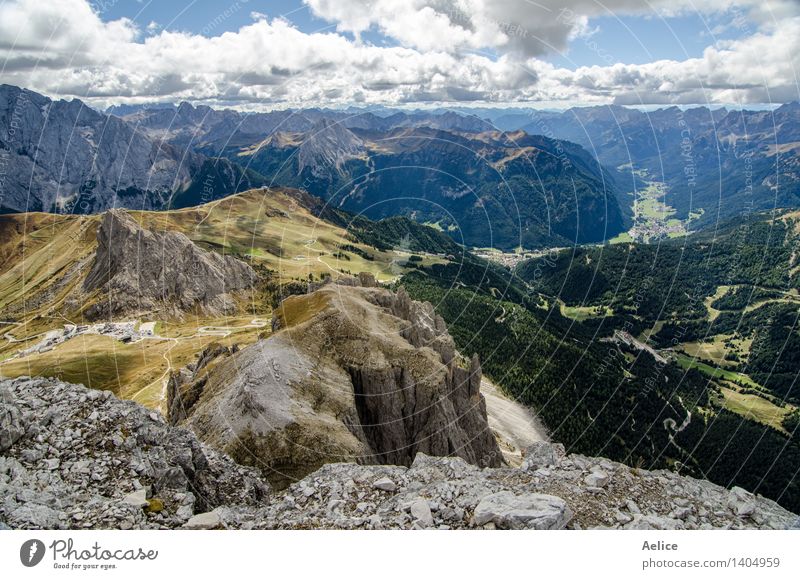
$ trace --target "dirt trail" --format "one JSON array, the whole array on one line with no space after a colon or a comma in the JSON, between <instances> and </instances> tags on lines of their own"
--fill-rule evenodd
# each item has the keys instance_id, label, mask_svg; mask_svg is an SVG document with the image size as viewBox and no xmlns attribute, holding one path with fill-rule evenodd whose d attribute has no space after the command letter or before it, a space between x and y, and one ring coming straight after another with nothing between
<instances>
[{"instance_id":1,"label":"dirt trail","mask_svg":"<svg viewBox=\"0 0 800 579\"><path fill-rule=\"evenodd\" d=\"M510 464L516 466L522 463L522 451L533 442L549 440L546 430L536 415L528 408L505 395L489 379L483 378L481 386L481 391L486 400L489 426L495 434L506 461Z\"/></svg>"}]
</instances>

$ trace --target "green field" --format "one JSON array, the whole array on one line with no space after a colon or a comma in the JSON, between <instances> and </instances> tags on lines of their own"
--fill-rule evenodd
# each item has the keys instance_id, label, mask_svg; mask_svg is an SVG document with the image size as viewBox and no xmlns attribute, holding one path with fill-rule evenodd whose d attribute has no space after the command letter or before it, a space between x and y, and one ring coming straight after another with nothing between
<instances>
[{"instance_id":1,"label":"green field","mask_svg":"<svg viewBox=\"0 0 800 579\"><path fill-rule=\"evenodd\" d=\"M613 316L614 314L613 309L603 306L568 306L559 300L559 304L561 315L579 322L589 319Z\"/></svg>"},{"instance_id":2,"label":"green field","mask_svg":"<svg viewBox=\"0 0 800 579\"><path fill-rule=\"evenodd\" d=\"M785 416L795 408L789 405L780 407L765 399L757 395L741 393L736 390L731 388L721 387L720 390L722 398L722 403L725 408L746 418L783 430L782 422Z\"/></svg>"},{"instance_id":3,"label":"green field","mask_svg":"<svg viewBox=\"0 0 800 579\"><path fill-rule=\"evenodd\" d=\"M678 364L684 369L695 368L713 378L720 378L744 386L763 390L763 387L744 374L712 366L708 364L701 362L690 356L682 353L675 353L675 357Z\"/></svg>"},{"instance_id":4,"label":"green field","mask_svg":"<svg viewBox=\"0 0 800 579\"><path fill-rule=\"evenodd\" d=\"M633 242L633 238L631 236L629 232L625 231L612 238L607 242L610 244L614 244L629 243Z\"/></svg>"},{"instance_id":5,"label":"green field","mask_svg":"<svg viewBox=\"0 0 800 579\"><path fill-rule=\"evenodd\" d=\"M728 353L734 353L742 360L746 359L752 344L752 338L743 339L741 338L734 338L732 334L719 334L712 337L710 342L700 341L683 343L680 347L690 357L707 360L718 366L729 366L737 364L724 358ZM730 345L725 344L730 341Z\"/></svg>"}]
</instances>

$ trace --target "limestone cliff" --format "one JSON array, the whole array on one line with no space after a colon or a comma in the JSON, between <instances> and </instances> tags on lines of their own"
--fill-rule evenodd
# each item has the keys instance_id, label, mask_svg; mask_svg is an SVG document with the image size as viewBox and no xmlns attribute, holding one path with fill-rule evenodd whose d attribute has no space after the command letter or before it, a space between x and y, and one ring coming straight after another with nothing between
<instances>
[{"instance_id":1,"label":"limestone cliff","mask_svg":"<svg viewBox=\"0 0 800 579\"><path fill-rule=\"evenodd\" d=\"M113 209L106 212L97 231L97 248L91 268L82 286L86 293L96 292L98 298L85 313L89 319L132 313L162 311L169 315L197 308L209 314L222 313L232 308L231 292L252 288L258 276L250 266L234 258L201 249L182 233L150 231L142 228L125 210Z\"/></svg>"}]
</instances>

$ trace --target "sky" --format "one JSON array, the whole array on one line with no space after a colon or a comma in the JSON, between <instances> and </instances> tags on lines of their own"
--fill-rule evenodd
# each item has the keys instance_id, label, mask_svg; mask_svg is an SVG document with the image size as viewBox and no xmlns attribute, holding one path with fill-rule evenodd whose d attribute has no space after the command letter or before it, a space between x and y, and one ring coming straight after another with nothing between
<instances>
[{"instance_id":1,"label":"sky","mask_svg":"<svg viewBox=\"0 0 800 579\"><path fill-rule=\"evenodd\" d=\"M800 99L800 0L107 0L2 0L0 7L0 82L18 85L59 98L80 98L96 106L182 101L250 110L316 106L566 106L595 104L656 105L760 105Z\"/></svg>"}]
</instances>

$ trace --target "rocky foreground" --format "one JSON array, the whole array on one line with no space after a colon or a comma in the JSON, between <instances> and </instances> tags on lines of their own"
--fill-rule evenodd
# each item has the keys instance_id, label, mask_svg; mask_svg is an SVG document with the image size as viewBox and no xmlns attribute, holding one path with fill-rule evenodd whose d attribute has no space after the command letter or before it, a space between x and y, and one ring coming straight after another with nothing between
<instances>
[{"instance_id":1,"label":"rocky foreground","mask_svg":"<svg viewBox=\"0 0 800 579\"><path fill-rule=\"evenodd\" d=\"M259 473L200 443L190 431L167 425L160 415L129 401L118 400L111 394L53 380L24 378L0 382L0 525L15 528L150 528L350 528L354 529L471 528L552 529L613 528L650 529L741 528L781 529L798 525L798 518L771 501L737 488L731 490L665 471L643 471L599 458L565 455L560 445L541 442L529 448L521 468L478 468L459 458L433 458L419 452L410 467L328 464L280 493L272 491Z\"/></svg>"}]
</instances>

